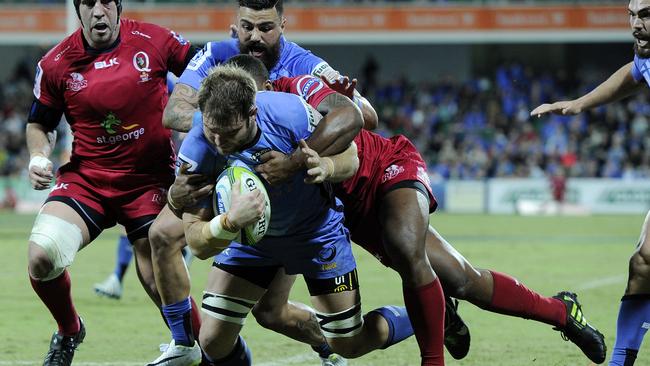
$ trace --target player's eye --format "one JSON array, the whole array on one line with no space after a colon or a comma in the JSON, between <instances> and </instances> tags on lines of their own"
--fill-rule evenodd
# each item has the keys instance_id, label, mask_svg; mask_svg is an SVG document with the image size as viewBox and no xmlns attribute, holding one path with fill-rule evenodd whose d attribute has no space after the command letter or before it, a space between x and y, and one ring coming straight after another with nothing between
<instances>
[{"instance_id":1,"label":"player's eye","mask_svg":"<svg viewBox=\"0 0 650 366\"><path fill-rule=\"evenodd\" d=\"M94 7L96 0L82 0L82 4L88 7Z\"/></svg>"}]
</instances>

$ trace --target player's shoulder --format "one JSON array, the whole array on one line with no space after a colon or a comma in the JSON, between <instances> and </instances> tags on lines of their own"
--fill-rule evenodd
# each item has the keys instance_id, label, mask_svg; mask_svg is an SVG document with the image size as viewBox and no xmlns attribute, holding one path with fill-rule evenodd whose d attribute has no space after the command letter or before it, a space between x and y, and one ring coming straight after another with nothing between
<instances>
[{"instance_id":1,"label":"player's shoulder","mask_svg":"<svg viewBox=\"0 0 650 366\"><path fill-rule=\"evenodd\" d=\"M44 71L50 72L64 69L73 62L86 53L80 40L80 29L67 37L50 49L41 59L38 67Z\"/></svg>"},{"instance_id":2,"label":"player's shoulder","mask_svg":"<svg viewBox=\"0 0 650 366\"><path fill-rule=\"evenodd\" d=\"M189 43L178 33L165 27L155 24L126 18L122 18L120 22L122 37L134 42L142 42L152 44L163 44L172 36L179 44L183 46Z\"/></svg>"},{"instance_id":3,"label":"player's shoulder","mask_svg":"<svg viewBox=\"0 0 650 366\"><path fill-rule=\"evenodd\" d=\"M237 39L230 38L220 41L211 41L206 44L205 49L208 49L214 57L219 59L220 61L224 61L233 56L239 54L239 48Z\"/></svg>"},{"instance_id":4,"label":"player's shoulder","mask_svg":"<svg viewBox=\"0 0 650 366\"><path fill-rule=\"evenodd\" d=\"M290 93L271 91L262 91L257 93L256 101L256 105L258 109L258 115L265 119L284 126L290 126L308 117L308 107L302 98L297 95Z\"/></svg>"}]
</instances>

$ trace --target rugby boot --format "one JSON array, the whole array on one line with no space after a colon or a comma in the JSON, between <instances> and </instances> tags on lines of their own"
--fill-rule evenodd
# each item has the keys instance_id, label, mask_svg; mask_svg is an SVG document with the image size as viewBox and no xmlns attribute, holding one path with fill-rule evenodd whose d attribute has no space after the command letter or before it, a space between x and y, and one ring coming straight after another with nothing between
<instances>
[{"instance_id":1,"label":"rugby boot","mask_svg":"<svg viewBox=\"0 0 650 366\"><path fill-rule=\"evenodd\" d=\"M593 362L597 364L603 363L606 358L606 345L602 334L588 323L582 311L581 306L577 299L577 295L571 292L563 291L552 297L561 301L565 304L567 314L566 325L563 327L555 327L554 329L560 331L564 340L569 340L578 346L587 357Z\"/></svg>"},{"instance_id":2,"label":"rugby boot","mask_svg":"<svg viewBox=\"0 0 650 366\"><path fill-rule=\"evenodd\" d=\"M146 366L197 366L201 363L202 355L200 347L196 341L195 341L193 346L176 345L173 339L170 344L166 347L161 355L155 360Z\"/></svg>"},{"instance_id":3,"label":"rugby boot","mask_svg":"<svg viewBox=\"0 0 650 366\"><path fill-rule=\"evenodd\" d=\"M321 366L347 366L347 363L348 364L346 359L336 354L331 354L326 358L320 357L321 362Z\"/></svg>"},{"instance_id":4,"label":"rugby boot","mask_svg":"<svg viewBox=\"0 0 650 366\"><path fill-rule=\"evenodd\" d=\"M463 359L469 352L471 337L467 326L457 312L458 306L458 300L445 296L445 319L444 340L444 344L447 350L452 357L457 360Z\"/></svg>"},{"instance_id":5,"label":"rugby boot","mask_svg":"<svg viewBox=\"0 0 650 366\"><path fill-rule=\"evenodd\" d=\"M58 331L53 334L50 344L50 347L44 361L43 366L70 366L74 357L74 353L80 343L82 343L85 337L85 327L82 319L79 317L80 327L79 332L73 336L62 336Z\"/></svg>"},{"instance_id":6,"label":"rugby boot","mask_svg":"<svg viewBox=\"0 0 650 366\"><path fill-rule=\"evenodd\" d=\"M113 273L107 278L103 282L94 284L93 288L96 294L101 297L105 297L113 299L120 299L122 295L123 287L116 275Z\"/></svg>"}]
</instances>

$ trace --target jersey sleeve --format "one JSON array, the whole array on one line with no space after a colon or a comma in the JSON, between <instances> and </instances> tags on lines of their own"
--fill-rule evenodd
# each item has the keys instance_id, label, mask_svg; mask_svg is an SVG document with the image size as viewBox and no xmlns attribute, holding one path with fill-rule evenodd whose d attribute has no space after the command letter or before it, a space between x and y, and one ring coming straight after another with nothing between
<instances>
[{"instance_id":1,"label":"jersey sleeve","mask_svg":"<svg viewBox=\"0 0 650 366\"><path fill-rule=\"evenodd\" d=\"M635 81L639 82L643 80L643 76L641 72L641 64L643 61L637 56L635 56L634 59L631 70L631 74Z\"/></svg>"},{"instance_id":2,"label":"jersey sleeve","mask_svg":"<svg viewBox=\"0 0 650 366\"><path fill-rule=\"evenodd\" d=\"M322 118L320 114L304 100L293 96L286 104L286 119L289 123L292 131L296 138L296 145L300 139L306 139L311 135Z\"/></svg>"},{"instance_id":3,"label":"jersey sleeve","mask_svg":"<svg viewBox=\"0 0 650 366\"><path fill-rule=\"evenodd\" d=\"M42 59L37 65L33 91L34 96L38 101L47 106L55 109L62 110L64 109L64 100L63 96L65 89L61 81L57 76L56 70L50 66L46 59Z\"/></svg>"},{"instance_id":4,"label":"jersey sleeve","mask_svg":"<svg viewBox=\"0 0 650 366\"><path fill-rule=\"evenodd\" d=\"M322 61L315 66L310 73L312 75L319 78L324 78L330 81L336 80L341 76L339 72L333 68L325 61L320 60Z\"/></svg>"},{"instance_id":5,"label":"jersey sleeve","mask_svg":"<svg viewBox=\"0 0 650 366\"><path fill-rule=\"evenodd\" d=\"M202 50L198 51L190 61L187 67L181 76L179 82L186 84L198 90L202 81L209 73L212 68L220 64L232 56L239 53L236 39L231 39L226 41L216 42L209 42L204 46Z\"/></svg>"},{"instance_id":6,"label":"jersey sleeve","mask_svg":"<svg viewBox=\"0 0 650 366\"><path fill-rule=\"evenodd\" d=\"M190 42L186 40L179 34L174 31L168 29L154 24L146 23L140 23L143 31L146 33L154 35L153 42L158 49L166 64L169 71L176 75L181 75L187 64L187 56L191 46Z\"/></svg>"}]
</instances>

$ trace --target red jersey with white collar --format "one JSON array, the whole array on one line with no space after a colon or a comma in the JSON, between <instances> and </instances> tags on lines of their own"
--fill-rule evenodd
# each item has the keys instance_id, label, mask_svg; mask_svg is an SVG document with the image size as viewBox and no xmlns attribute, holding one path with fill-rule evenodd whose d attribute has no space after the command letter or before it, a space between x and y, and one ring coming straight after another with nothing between
<instances>
[{"instance_id":1,"label":"red jersey with white collar","mask_svg":"<svg viewBox=\"0 0 650 366\"><path fill-rule=\"evenodd\" d=\"M190 44L174 32L156 25L122 18L120 22L120 35L116 44L106 50L94 50L85 43L81 28L69 36L47 53L39 62L35 80L34 95L43 105L64 111L74 136L71 161L95 169L142 173L162 173L166 170L172 171L175 158L170 131L162 126L162 116L168 97L166 78L168 70L179 76L184 69Z\"/></svg>"}]
</instances>

